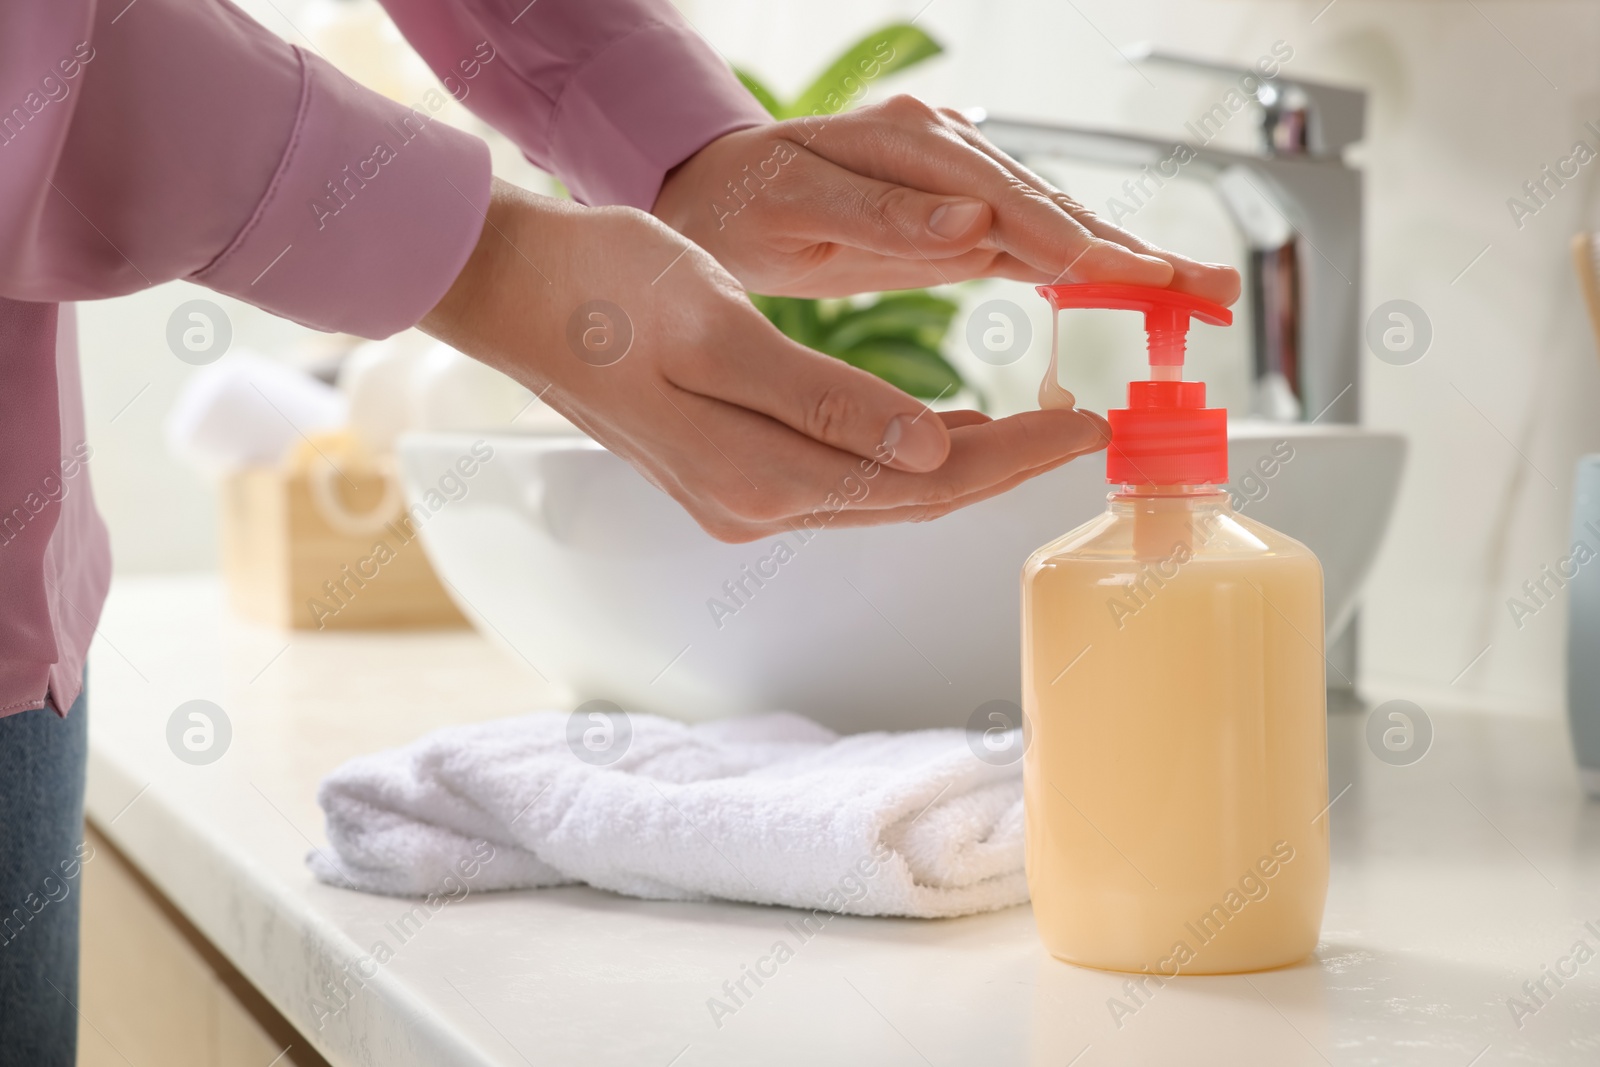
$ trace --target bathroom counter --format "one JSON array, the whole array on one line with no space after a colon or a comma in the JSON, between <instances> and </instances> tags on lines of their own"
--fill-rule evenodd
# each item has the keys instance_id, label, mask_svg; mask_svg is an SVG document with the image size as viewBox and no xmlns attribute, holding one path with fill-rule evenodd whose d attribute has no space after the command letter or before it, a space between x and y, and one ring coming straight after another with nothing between
<instances>
[{"instance_id":1,"label":"bathroom counter","mask_svg":"<svg viewBox=\"0 0 1600 1067\"><path fill-rule=\"evenodd\" d=\"M1561 722L1435 711L1433 749L1414 766L1387 766L1366 748L1363 714L1335 715L1331 729L1333 875L1321 945L1312 961L1272 973L1182 980L1140 994L1125 977L1075 968L1048 958L1036 940L1029 908L942 922L836 917L804 943L786 925L797 913L748 905L645 902L582 888L474 895L417 919L411 901L363 895L315 883L302 860L324 841L314 791L319 778L348 757L407 742L430 728L567 703L527 666L468 631L384 635L282 634L232 618L212 577L128 580L115 585L91 655L89 817L268 1000L336 1066L439 1067L456 1065L965 1064L1423 1064L1443 1066L1600 1063L1600 961L1574 943L1600 954L1600 806L1582 799ZM167 743L169 716L193 698L220 705L233 728L226 754L206 766L182 762ZM725 990L782 940L794 953L736 1003ZM352 990L343 1003L325 991L331 980ZM1532 999L1523 984L1543 979L1547 991Z\"/></svg>"}]
</instances>

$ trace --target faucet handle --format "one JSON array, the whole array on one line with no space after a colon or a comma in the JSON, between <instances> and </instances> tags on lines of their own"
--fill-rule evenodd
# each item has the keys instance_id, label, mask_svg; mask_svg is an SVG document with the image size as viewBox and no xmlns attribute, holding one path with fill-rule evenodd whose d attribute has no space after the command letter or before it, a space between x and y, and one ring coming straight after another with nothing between
<instances>
[{"instance_id":1,"label":"faucet handle","mask_svg":"<svg viewBox=\"0 0 1600 1067\"><path fill-rule=\"evenodd\" d=\"M1263 131L1268 152L1275 155L1309 154L1319 156L1339 156L1344 148L1364 139L1366 91L1284 76L1280 72L1270 76L1257 67L1249 67L1164 50L1148 43L1139 43L1123 51L1133 62L1149 62L1223 75L1237 79L1240 89L1254 98L1263 108Z\"/></svg>"}]
</instances>

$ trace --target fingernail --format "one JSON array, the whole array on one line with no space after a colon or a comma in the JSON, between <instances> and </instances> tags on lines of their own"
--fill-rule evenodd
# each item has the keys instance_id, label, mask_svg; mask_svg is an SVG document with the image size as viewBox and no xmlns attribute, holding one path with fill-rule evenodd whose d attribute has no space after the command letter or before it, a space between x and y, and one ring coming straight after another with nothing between
<instances>
[{"instance_id":1,"label":"fingernail","mask_svg":"<svg viewBox=\"0 0 1600 1067\"><path fill-rule=\"evenodd\" d=\"M1109 422L1097 413L1083 409L1080 413L1086 421L1090 422L1099 438L1099 446L1102 447L1111 441L1112 432Z\"/></svg>"},{"instance_id":2,"label":"fingernail","mask_svg":"<svg viewBox=\"0 0 1600 1067\"><path fill-rule=\"evenodd\" d=\"M941 238L952 239L966 232L980 215L985 206L982 201L964 198L947 202L936 208L932 213L928 221L928 231Z\"/></svg>"},{"instance_id":3,"label":"fingernail","mask_svg":"<svg viewBox=\"0 0 1600 1067\"><path fill-rule=\"evenodd\" d=\"M883 462L892 462L899 467L915 472L926 472L936 469L944 462L948 451L948 443L937 422L906 415L900 415L891 420L886 430L879 453L884 453Z\"/></svg>"}]
</instances>

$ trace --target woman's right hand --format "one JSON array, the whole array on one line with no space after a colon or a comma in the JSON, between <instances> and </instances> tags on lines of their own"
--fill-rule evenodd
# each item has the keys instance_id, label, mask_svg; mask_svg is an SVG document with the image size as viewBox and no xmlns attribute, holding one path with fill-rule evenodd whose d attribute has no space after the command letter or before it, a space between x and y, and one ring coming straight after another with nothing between
<instances>
[{"instance_id":1,"label":"woman's right hand","mask_svg":"<svg viewBox=\"0 0 1600 1067\"><path fill-rule=\"evenodd\" d=\"M652 216L630 208L588 208L534 195L497 180L479 245L447 294L420 325L423 330L518 380L680 502L703 528L722 541L746 541L795 528L816 512L826 525L861 525L930 519L996 494L1077 456L1103 448L1110 431L1099 415L1076 411L1031 411L995 421L975 412L936 412L879 378L789 340L754 308L736 281L710 255Z\"/></svg>"}]
</instances>

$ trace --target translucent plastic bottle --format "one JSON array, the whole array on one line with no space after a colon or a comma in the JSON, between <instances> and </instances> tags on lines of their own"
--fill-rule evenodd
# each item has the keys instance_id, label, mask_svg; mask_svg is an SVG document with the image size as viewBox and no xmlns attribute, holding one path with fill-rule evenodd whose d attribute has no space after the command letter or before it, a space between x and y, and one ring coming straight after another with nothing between
<instances>
[{"instance_id":1,"label":"translucent plastic bottle","mask_svg":"<svg viewBox=\"0 0 1600 1067\"><path fill-rule=\"evenodd\" d=\"M1105 513L1035 552L1023 570L1023 704L1029 736L1024 758L1028 876L1037 928L1051 954L1071 963L1161 976L1248 971L1290 964L1310 954L1318 939L1328 876L1323 590L1320 563L1305 545L1235 512L1220 485L1227 480L1226 411L1204 408L1204 383L1180 381L1189 315L1217 324L1232 321L1226 309L1175 292L1126 286L1041 286L1054 308L1109 307L1145 311L1153 379L1129 384L1129 408L1109 412L1108 482L1118 486Z\"/></svg>"}]
</instances>

